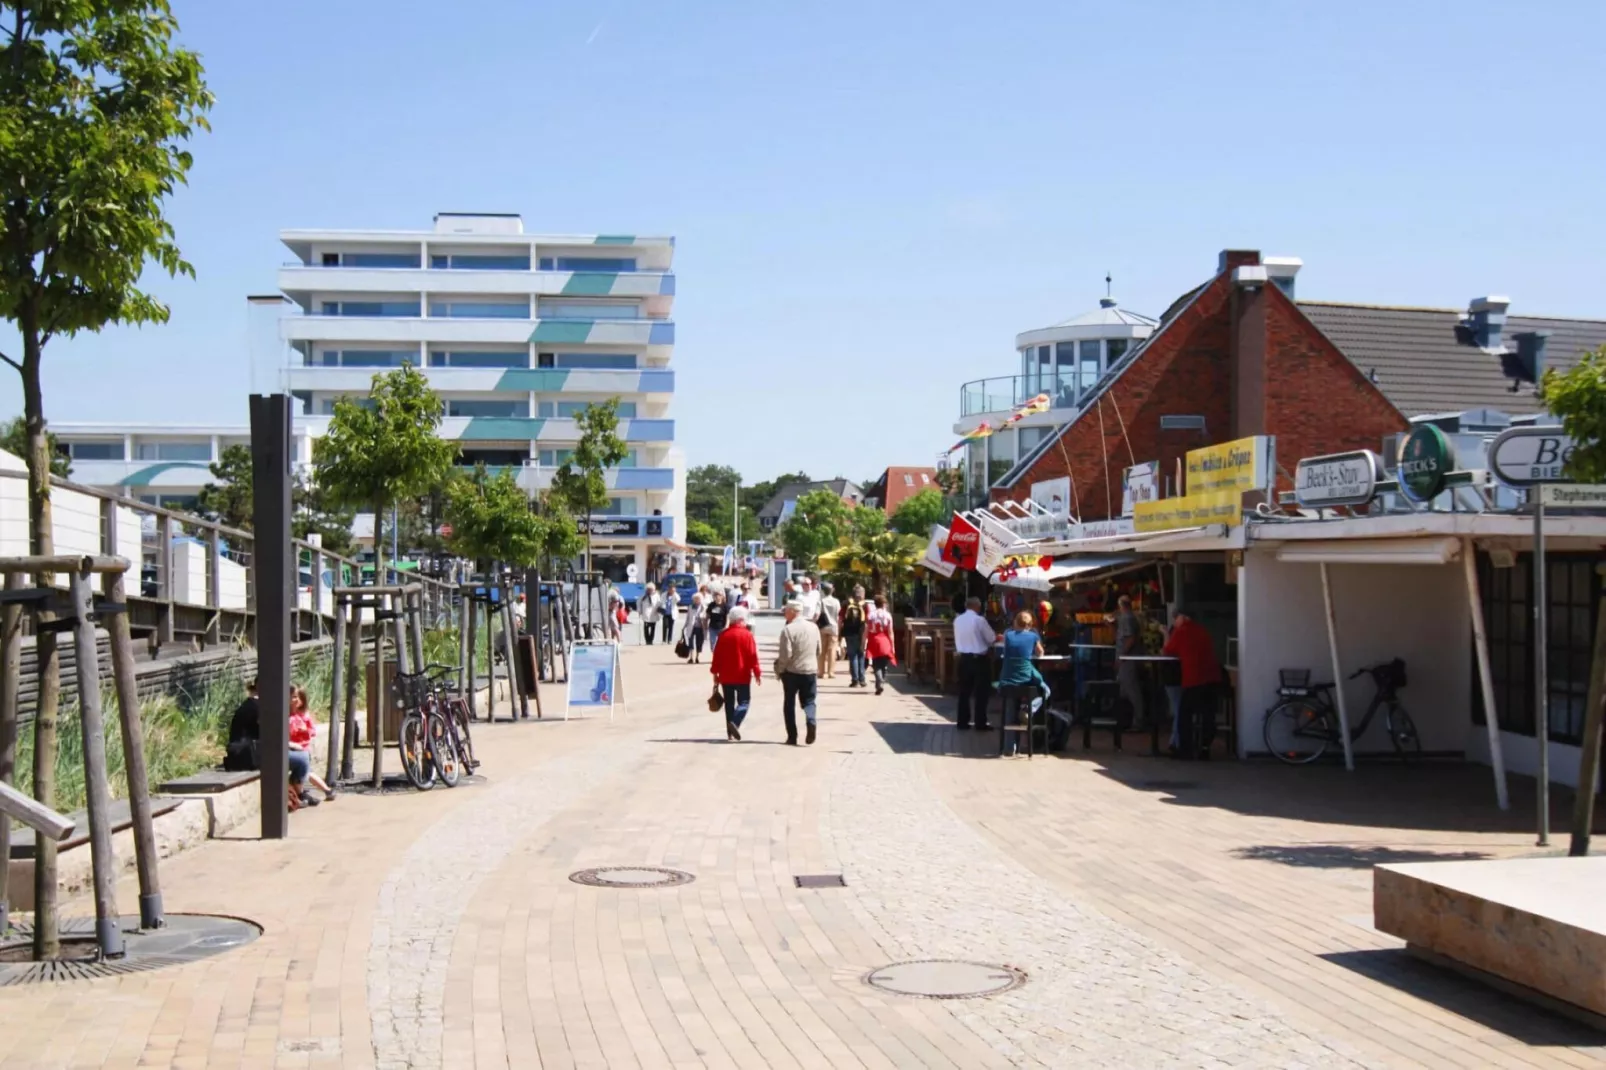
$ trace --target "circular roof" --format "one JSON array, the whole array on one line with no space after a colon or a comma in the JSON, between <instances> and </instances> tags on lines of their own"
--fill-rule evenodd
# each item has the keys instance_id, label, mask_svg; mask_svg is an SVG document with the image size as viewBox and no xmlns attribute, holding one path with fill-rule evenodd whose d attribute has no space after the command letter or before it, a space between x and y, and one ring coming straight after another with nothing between
<instances>
[{"instance_id":1,"label":"circular roof","mask_svg":"<svg viewBox=\"0 0 1606 1070\"><path fill-rule=\"evenodd\" d=\"M1100 300L1099 307L1048 326L1023 332L1017 336L1017 346L1067 339L1126 338L1145 338L1159 326L1159 319L1119 308L1115 298L1107 297Z\"/></svg>"}]
</instances>

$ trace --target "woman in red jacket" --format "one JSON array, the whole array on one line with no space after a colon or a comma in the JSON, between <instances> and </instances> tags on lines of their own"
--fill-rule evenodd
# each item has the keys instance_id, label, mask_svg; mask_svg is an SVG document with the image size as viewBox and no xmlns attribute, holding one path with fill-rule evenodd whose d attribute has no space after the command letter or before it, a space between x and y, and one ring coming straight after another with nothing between
<instances>
[{"instance_id":1,"label":"woman in red jacket","mask_svg":"<svg viewBox=\"0 0 1606 1070\"><path fill-rule=\"evenodd\" d=\"M727 724L727 739L740 741L739 727L747 714L751 699L750 685L761 684L759 663L755 638L747 623L748 609L739 605L730 611L726 627L713 651L710 670L722 693Z\"/></svg>"},{"instance_id":2,"label":"woman in red jacket","mask_svg":"<svg viewBox=\"0 0 1606 1070\"><path fill-rule=\"evenodd\" d=\"M888 666L896 666L895 647L893 639L894 623L893 617L886 609L886 595L877 592L873 601L873 608L868 612L865 623L866 639L865 654L871 665L875 681L875 695L882 695Z\"/></svg>"}]
</instances>

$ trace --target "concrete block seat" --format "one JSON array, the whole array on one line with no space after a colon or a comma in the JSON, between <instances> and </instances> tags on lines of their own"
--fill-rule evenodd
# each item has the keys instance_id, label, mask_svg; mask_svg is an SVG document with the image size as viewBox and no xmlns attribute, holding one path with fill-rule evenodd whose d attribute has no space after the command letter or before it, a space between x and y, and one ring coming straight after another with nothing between
<instances>
[{"instance_id":1,"label":"concrete block seat","mask_svg":"<svg viewBox=\"0 0 1606 1070\"><path fill-rule=\"evenodd\" d=\"M1406 941L1410 949L1523 995L1601 1027L1606 1021L1606 856L1432 862L1379 865L1374 870L1374 916L1377 929Z\"/></svg>"}]
</instances>

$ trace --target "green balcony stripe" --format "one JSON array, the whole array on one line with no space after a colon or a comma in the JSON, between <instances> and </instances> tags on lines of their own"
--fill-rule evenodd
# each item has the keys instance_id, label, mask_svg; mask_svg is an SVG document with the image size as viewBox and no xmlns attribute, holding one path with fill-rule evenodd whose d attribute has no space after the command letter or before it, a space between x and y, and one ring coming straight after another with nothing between
<instances>
[{"instance_id":1,"label":"green balcony stripe","mask_svg":"<svg viewBox=\"0 0 1606 1070\"><path fill-rule=\"evenodd\" d=\"M182 469L195 469L210 474L209 464L201 462L165 462L151 465L135 471L122 479L119 485L130 486L147 486L156 477L171 470Z\"/></svg>"},{"instance_id":2,"label":"green balcony stripe","mask_svg":"<svg viewBox=\"0 0 1606 1070\"><path fill-rule=\"evenodd\" d=\"M570 374L568 370L552 369L513 369L503 373L495 388L496 391L562 391Z\"/></svg>"},{"instance_id":3,"label":"green balcony stripe","mask_svg":"<svg viewBox=\"0 0 1606 1070\"><path fill-rule=\"evenodd\" d=\"M594 273L578 272L571 275L562 290L562 294L568 296L607 296L611 294L615 283L618 277L618 273L598 272Z\"/></svg>"},{"instance_id":4,"label":"green balcony stripe","mask_svg":"<svg viewBox=\"0 0 1606 1070\"><path fill-rule=\"evenodd\" d=\"M536 328L528 341L539 343L586 343L593 325L592 321L538 321Z\"/></svg>"},{"instance_id":5,"label":"green balcony stripe","mask_svg":"<svg viewBox=\"0 0 1606 1070\"><path fill-rule=\"evenodd\" d=\"M466 441L511 440L531 440L539 436L544 420L537 418L510 418L472 417L459 439Z\"/></svg>"},{"instance_id":6,"label":"green balcony stripe","mask_svg":"<svg viewBox=\"0 0 1606 1070\"><path fill-rule=\"evenodd\" d=\"M631 245L635 244L635 235L598 235L594 240L594 244L599 245Z\"/></svg>"}]
</instances>

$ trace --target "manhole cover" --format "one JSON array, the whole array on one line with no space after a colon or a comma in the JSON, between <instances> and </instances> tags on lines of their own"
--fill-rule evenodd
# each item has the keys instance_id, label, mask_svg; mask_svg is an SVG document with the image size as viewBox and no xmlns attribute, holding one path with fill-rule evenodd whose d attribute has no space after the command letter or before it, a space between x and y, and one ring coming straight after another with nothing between
<instances>
[{"instance_id":1,"label":"manhole cover","mask_svg":"<svg viewBox=\"0 0 1606 1070\"><path fill-rule=\"evenodd\" d=\"M31 926L24 922L13 923L13 935L0 944L0 963L0 987L74 980L90 980L191 962L255 941L262 930L252 922L229 917L205 915L167 914L163 929L145 931L138 928L138 917L126 916L120 919L127 951L121 959L97 961L93 919L70 919L61 923L63 958L47 962L15 961L26 955L31 943Z\"/></svg>"},{"instance_id":2,"label":"manhole cover","mask_svg":"<svg viewBox=\"0 0 1606 1070\"><path fill-rule=\"evenodd\" d=\"M692 874L681 871L657 867L629 866L595 868L579 871L570 875L570 881L588 886L630 888L661 887L681 885L689 883L695 879Z\"/></svg>"},{"instance_id":3,"label":"manhole cover","mask_svg":"<svg viewBox=\"0 0 1606 1070\"><path fill-rule=\"evenodd\" d=\"M845 878L840 874L815 874L811 875L794 875L794 881L797 888L817 888L846 887Z\"/></svg>"},{"instance_id":4,"label":"manhole cover","mask_svg":"<svg viewBox=\"0 0 1606 1070\"><path fill-rule=\"evenodd\" d=\"M921 960L892 964L875 970L865 976L864 981L874 987L904 995L934 999L958 999L991 996L1010 990L1024 983L1026 977L1025 972L1009 966L954 960Z\"/></svg>"}]
</instances>

